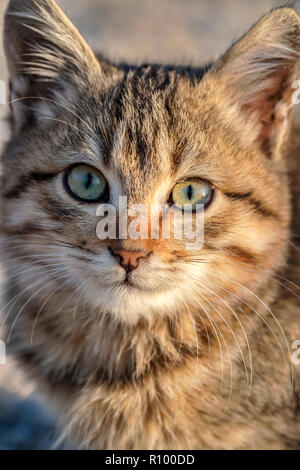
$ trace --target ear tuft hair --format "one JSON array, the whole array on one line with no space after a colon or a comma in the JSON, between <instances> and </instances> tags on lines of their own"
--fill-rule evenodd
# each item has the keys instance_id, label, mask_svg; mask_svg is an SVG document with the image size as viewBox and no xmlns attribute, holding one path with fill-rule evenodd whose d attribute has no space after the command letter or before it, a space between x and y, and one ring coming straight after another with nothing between
<instances>
[{"instance_id":1,"label":"ear tuft hair","mask_svg":"<svg viewBox=\"0 0 300 470\"><path fill-rule=\"evenodd\" d=\"M10 67L11 73L23 73L49 79L55 79L62 73L66 76L76 73L84 74L83 66L89 67L93 66L99 68L100 66L92 51L76 29L58 6L54 0L29 0L25 2L18 0L11 0L6 11L4 33L4 44Z\"/></svg>"},{"instance_id":2,"label":"ear tuft hair","mask_svg":"<svg viewBox=\"0 0 300 470\"><path fill-rule=\"evenodd\" d=\"M57 99L59 95L62 101L64 95L70 95L72 88L83 88L92 82L94 78L99 76L101 71L101 65L88 45L62 11L54 0L10 0L5 16L4 31L4 44L10 76L11 99L18 99L26 97L42 97L50 99ZM29 122L28 112L32 115L32 104L29 99L13 106L14 121L18 129Z\"/></svg>"},{"instance_id":3,"label":"ear tuft hair","mask_svg":"<svg viewBox=\"0 0 300 470\"><path fill-rule=\"evenodd\" d=\"M232 106L237 112L235 116L237 120L242 119L243 125L247 122L253 124L257 133L256 138L264 152L270 156L280 154L280 150L287 136L291 111L293 105L292 96L295 91L292 86L294 81L300 76L300 19L294 9L283 7L274 10L263 18L216 63L213 72L223 85L223 93L231 99ZM251 132L255 135L253 128Z\"/></svg>"}]
</instances>

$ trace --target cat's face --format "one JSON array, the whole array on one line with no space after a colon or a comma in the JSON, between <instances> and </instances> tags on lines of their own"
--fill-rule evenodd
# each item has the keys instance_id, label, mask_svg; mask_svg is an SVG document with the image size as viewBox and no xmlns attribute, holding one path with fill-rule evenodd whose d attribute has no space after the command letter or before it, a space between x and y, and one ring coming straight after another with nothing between
<instances>
[{"instance_id":1,"label":"cat's face","mask_svg":"<svg viewBox=\"0 0 300 470\"><path fill-rule=\"evenodd\" d=\"M283 259L290 217L288 187L280 154L286 131L290 106L290 94L286 91L294 72L293 56L283 55L278 38L276 55L275 38L268 48L274 55L274 69L266 68L258 89L254 58L263 68L263 40L255 30L239 43L210 71L190 75L179 70L148 66L126 70L97 61L76 31L69 24L53 2L44 2L42 8L29 1L31 10L24 12L19 2L11 2L11 15L7 17L7 52L10 66L12 99L28 97L12 104L15 134L4 155L2 186L2 220L6 263L12 276L18 271L18 280L30 291L46 299L55 290L64 290L73 298L130 322L157 314L176 314L182 308L196 308L209 302L217 306L225 302L233 304L239 296L249 301L251 291L257 291ZM190 250L185 239L179 240L148 237L142 240L125 239L101 240L97 235L97 207L108 202L117 208L120 196L127 196L128 208L135 204L142 204L149 209L153 204L174 204L174 198L187 194L178 192L178 185L188 182L192 192L200 188L205 197L204 228L204 246ZM120 263L119 250L146 253L129 274ZM14 64L38 47L43 54L20 71ZM41 18L42 31L26 29L25 20L31 27ZM16 44L10 43L12 33Z\"/></svg>"}]
</instances>

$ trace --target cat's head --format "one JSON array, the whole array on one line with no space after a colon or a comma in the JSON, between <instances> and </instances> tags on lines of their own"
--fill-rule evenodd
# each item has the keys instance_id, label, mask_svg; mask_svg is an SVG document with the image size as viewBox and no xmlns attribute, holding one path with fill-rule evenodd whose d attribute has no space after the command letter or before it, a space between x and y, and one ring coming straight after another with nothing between
<instances>
[{"instance_id":1,"label":"cat's head","mask_svg":"<svg viewBox=\"0 0 300 470\"><path fill-rule=\"evenodd\" d=\"M119 67L97 58L53 0L25 1L11 0L6 14L4 40L10 75L10 93L13 136L4 153L1 190L3 246L9 269L24 284L33 285L33 293L44 299L55 289L64 289L76 298L81 296L87 304L130 321L159 312L172 313L183 307L191 308L226 297L229 304L235 300L230 293L245 299L265 283L283 261L290 220L289 192L283 157L295 92L291 85L298 77L300 46L300 21L293 9L281 8L264 17L214 65L202 70L154 66ZM127 196L128 205L176 204L180 212L181 203L204 203L204 246L200 249L187 249L187 239L130 239L100 240L96 232L99 219L96 215L97 208L106 202L118 207L119 196Z\"/></svg>"}]
</instances>

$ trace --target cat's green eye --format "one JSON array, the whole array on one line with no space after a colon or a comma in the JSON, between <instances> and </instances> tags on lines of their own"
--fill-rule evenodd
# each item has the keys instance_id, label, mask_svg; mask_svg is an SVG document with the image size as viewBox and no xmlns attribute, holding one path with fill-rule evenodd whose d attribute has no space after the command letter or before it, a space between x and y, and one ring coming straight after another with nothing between
<instances>
[{"instance_id":1,"label":"cat's green eye","mask_svg":"<svg viewBox=\"0 0 300 470\"><path fill-rule=\"evenodd\" d=\"M202 204L205 208L209 205L212 200L214 192L213 186L208 182L197 178L193 178L188 180L181 182L176 185L173 190L170 198L171 204L175 206L180 209L184 209L184 205L192 205L192 210L194 211L198 208L195 206Z\"/></svg>"},{"instance_id":2,"label":"cat's green eye","mask_svg":"<svg viewBox=\"0 0 300 470\"><path fill-rule=\"evenodd\" d=\"M107 200L108 192L108 184L105 178L99 171L92 167L87 165L81 165L79 164L68 169L64 179L66 188L72 197L83 202L99 202Z\"/></svg>"}]
</instances>

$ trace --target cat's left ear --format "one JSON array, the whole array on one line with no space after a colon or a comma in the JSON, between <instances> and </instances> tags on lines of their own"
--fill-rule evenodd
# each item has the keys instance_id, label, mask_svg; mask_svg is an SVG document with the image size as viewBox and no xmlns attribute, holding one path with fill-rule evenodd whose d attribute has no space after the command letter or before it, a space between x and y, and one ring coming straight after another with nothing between
<instances>
[{"instance_id":1,"label":"cat's left ear","mask_svg":"<svg viewBox=\"0 0 300 470\"><path fill-rule=\"evenodd\" d=\"M4 26L4 43L10 76L11 100L15 100L12 105L15 127L19 129L35 121L39 108L49 109L51 104L50 100L62 103L68 103L71 97L75 95L76 91L91 88L101 73L101 65L88 45L54 0L10 0L6 12ZM38 96L40 101L35 100Z\"/></svg>"},{"instance_id":2,"label":"cat's left ear","mask_svg":"<svg viewBox=\"0 0 300 470\"><path fill-rule=\"evenodd\" d=\"M300 78L300 18L292 8L278 8L263 18L217 62L209 73L207 78L213 81L222 115L243 137L251 145L258 145L264 154L275 159L281 157L282 147L286 140L289 132L292 108L296 104L298 79Z\"/></svg>"}]
</instances>

